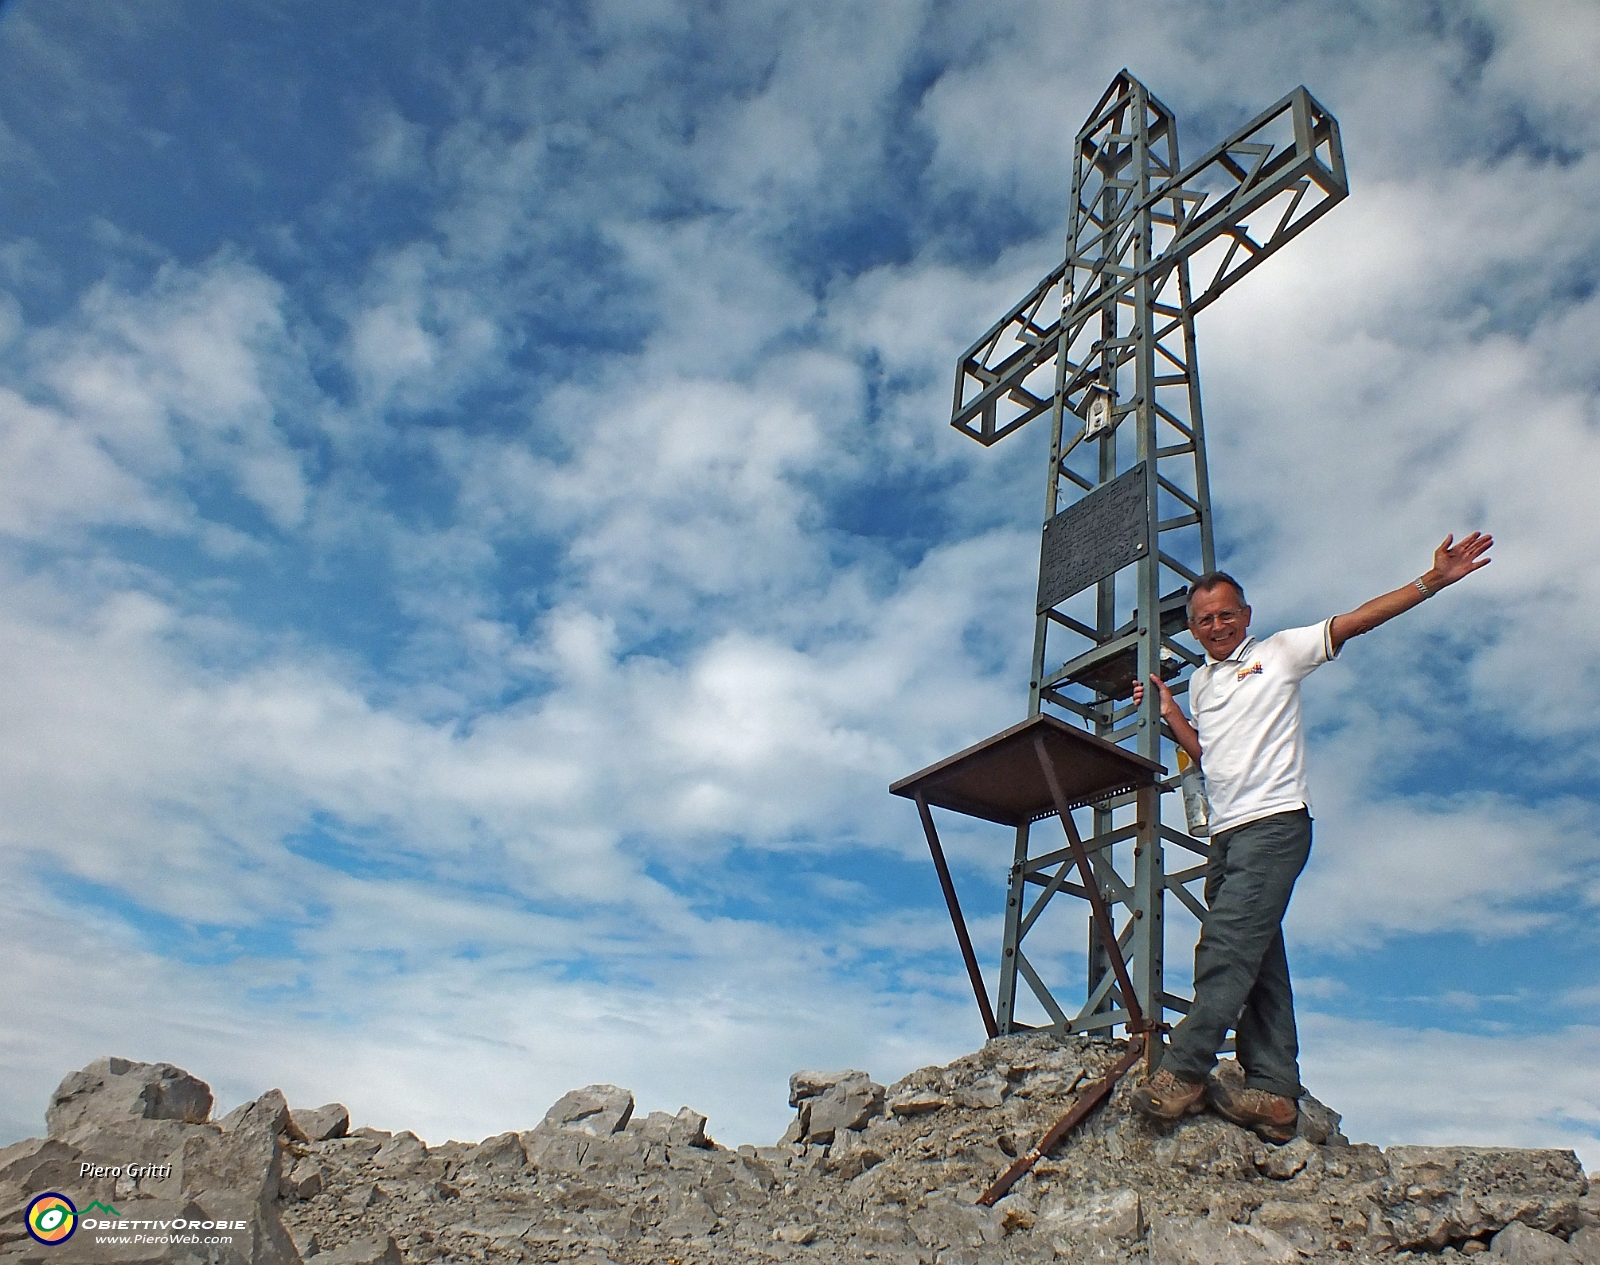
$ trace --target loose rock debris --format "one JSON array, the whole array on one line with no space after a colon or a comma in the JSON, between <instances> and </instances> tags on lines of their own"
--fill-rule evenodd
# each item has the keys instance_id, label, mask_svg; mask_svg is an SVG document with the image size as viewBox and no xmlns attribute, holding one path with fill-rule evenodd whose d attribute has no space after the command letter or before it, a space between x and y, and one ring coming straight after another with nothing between
<instances>
[{"instance_id":1,"label":"loose rock debris","mask_svg":"<svg viewBox=\"0 0 1600 1265\"><path fill-rule=\"evenodd\" d=\"M209 1087L175 1066L104 1058L64 1080L47 1110L49 1135L0 1150L0 1265L109 1261L348 1265L448 1262L578 1262L584 1265L765 1265L770 1261L959 1265L1063 1261L1173 1265L1398 1261L1489 1254L1485 1264L1600 1265L1600 1204L1570 1150L1351 1145L1339 1131L1339 1116L1308 1096L1297 1137L1277 1148L1211 1114L1157 1127L1129 1113L1130 1078L991 1210L975 1202L994 1178L1030 1147L1127 1048L1120 1042L1033 1034L1000 1038L948 1066L925 1068L886 1088L861 1071L797 1072L788 1087L796 1118L776 1146L724 1148L707 1136L705 1117L690 1109L640 1116L627 1089L595 1084L565 1095L535 1128L429 1147L411 1133L351 1128L341 1105L292 1110L276 1090L211 1123ZM27 1200L44 1189L114 1206L123 1218L193 1217L246 1220L252 1228L224 1246L102 1246L85 1237L61 1248L34 1243L22 1222ZM79 1178L80 1165L113 1154L139 1166L138 1175Z\"/></svg>"}]
</instances>

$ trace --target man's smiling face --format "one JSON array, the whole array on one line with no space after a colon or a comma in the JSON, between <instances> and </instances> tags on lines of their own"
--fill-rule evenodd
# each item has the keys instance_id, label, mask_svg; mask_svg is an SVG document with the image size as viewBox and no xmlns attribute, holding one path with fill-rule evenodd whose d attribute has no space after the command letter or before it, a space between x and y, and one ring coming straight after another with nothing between
<instances>
[{"instance_id":1,"label":"man's smiling face","mask_svg":"<svg viewBox=\"0 0 1600 1265\"><path fill-rule=\"evenodd\" d=\"M1190 631L1213 659L1224 659L1244 640L1250 623L1251 608L1242 601L1242 596L1232 585L1224 583L1200 592L1192 600L1189 621Z\"/></svg>"}]
</instances>

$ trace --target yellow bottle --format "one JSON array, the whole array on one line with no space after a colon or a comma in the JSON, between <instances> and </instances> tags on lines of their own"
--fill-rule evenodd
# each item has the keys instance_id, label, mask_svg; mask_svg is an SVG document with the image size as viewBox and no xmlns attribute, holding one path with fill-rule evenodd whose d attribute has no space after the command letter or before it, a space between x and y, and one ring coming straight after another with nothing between
<instances>
[{"instance_id":1,"label":"yellow bottle","mask_svg":"<svg viewBox=\"0 0 1600 1265\"><path fill-rule=\"evenodd\" d=\"M1188 832L1192 837L1201 838L1209 836L1209 802L1205 791L1203 771L1180 746L1177 751L1177 764L1180 777L1180 789L1183 800Z\"/></svg>"}]
</instances>

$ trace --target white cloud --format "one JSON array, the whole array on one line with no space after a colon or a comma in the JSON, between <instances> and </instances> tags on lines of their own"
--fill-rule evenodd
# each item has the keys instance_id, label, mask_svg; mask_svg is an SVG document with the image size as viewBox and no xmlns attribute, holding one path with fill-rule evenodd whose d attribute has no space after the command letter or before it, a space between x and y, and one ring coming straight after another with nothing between
<instances>
[{"instance_id":1,"label":"white cloud","mask_svg":"<svg viewBox=\"0 0 1600 1265\"><path fill-rule=\"evenodd\" d=\"M188 510L183 496L173 497L169 481L193 464L220 473L279 528L294 528L304 519L308 493L301 459L279 424L278 410L295 402L299 357L287 337L278 286L255 269L222 257L197 270L164 265L147 291L130 295L103 284L85 295L74 323L35 335L30 346L32 389L59 402L56 414L15 402L11 411L27 471L54 479L59 501L41 507L50 523L135 521L154 526ZM18 530L36 532L41 527L19 522Z\"/></svg>"},{"instance_id":2,"label":"white cloud","mask_svg":"<svg viewBox=\"0 0 1600 1265\"><path fill-rule=\"evenodd\" d=\"M1600 11L1583 0L1559 0L1555 3L1530 3L1526 0L1487 0L1479 6L1492 24L1497 41L1485 70L1485 81L1506 96L1525 105L1554 142L1562 147L1587 148L1600 136L1594 130L1596 107L1600 105L1600 91L1590 70L1600 59Z\"/></svg>"},{"instance_id":3,"label":"white cloud","mask_svg":"<svg viewBox=\"0 0 1600 1265\"><path fill-rule=\"evenodd\" d=\"M1597 1035L1593 1028L1573 1027L1542 1034L1479 1036L1421 1028L1410 1030L1309 1014L1302 1016L1302 1078L1311 1092L1344 1114L1343 1131L1354 1141L1386 1146L1398 1144L1559 1147L1575 1149L1588 1172L1600 1165L1600 1075L1588 1053Z\"/></svg>"},{"instance_id":4,"label":"white cloud","mask_svg":"<svg viewBox=\"0 0 1600 1265\"><path fill-rule=\"evenodd\" d=\"M34 405L12 390L0 390L0 508L0 529L14 536L36 539L86 524L131 524L159 530L177 528L181 517L158 499L143 482L123 468L97 442L93 430L54 410Z\"/></svg>"}]
</instances>

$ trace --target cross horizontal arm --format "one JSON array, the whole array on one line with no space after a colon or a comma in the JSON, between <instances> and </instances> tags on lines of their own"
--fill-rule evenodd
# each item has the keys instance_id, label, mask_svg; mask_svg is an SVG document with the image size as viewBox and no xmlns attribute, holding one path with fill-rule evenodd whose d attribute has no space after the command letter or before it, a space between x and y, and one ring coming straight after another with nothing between
<instances>
[{"instance_id":1,"label":"cross horizontal arm","mask_svg":"<svg viewBox=\"0 0 1600 1265\"><path fill-rule=\"evenodd\" d=\"M1174 236L1148 267L1156 289L1177 264L1225 236L1232 240L1215 269L1204 268L1188 310L1197 313L1247 272L1347 196L1348 185L1337 121L1300 86L1156 191L1149 200L1157 205L1170 200L1177 210ZM1266 217L1265 230L1246 221L1278 198L1287 204Z\"/></svg>"},{"instance_id":2,"label":"cross horizontal arm","mask_svg":"<svg viewBox=\"0 0 1600 1265\"><path fill-rule=\"evenodd\" d=\"M1130 301L1136 285L1143 280L1152 296L1165 295L1174 269L1188 260L1196 273L1193 293L1181 308L1159 301L1155 306L1175 319L1192 316L1347 196L1348 183L1337 121L1302 85L1177 174L1160 182L1143 198L1123 197L1111 222L1084 224L1093 240L1069 242L1068 256L962 355L957 367L951 425L988 447L1050 409L1057 398L1075 393L1092 375L1092 356L1081 365L1066 359L1060 384L1050 395L1026 385L1032 375L1074 345L1086 323L1098 313ZM1142 219L1165 228L1165 243L1152 242L1148 261L1134 268L1131 245Z\"/></svg>"}]
</instances>

